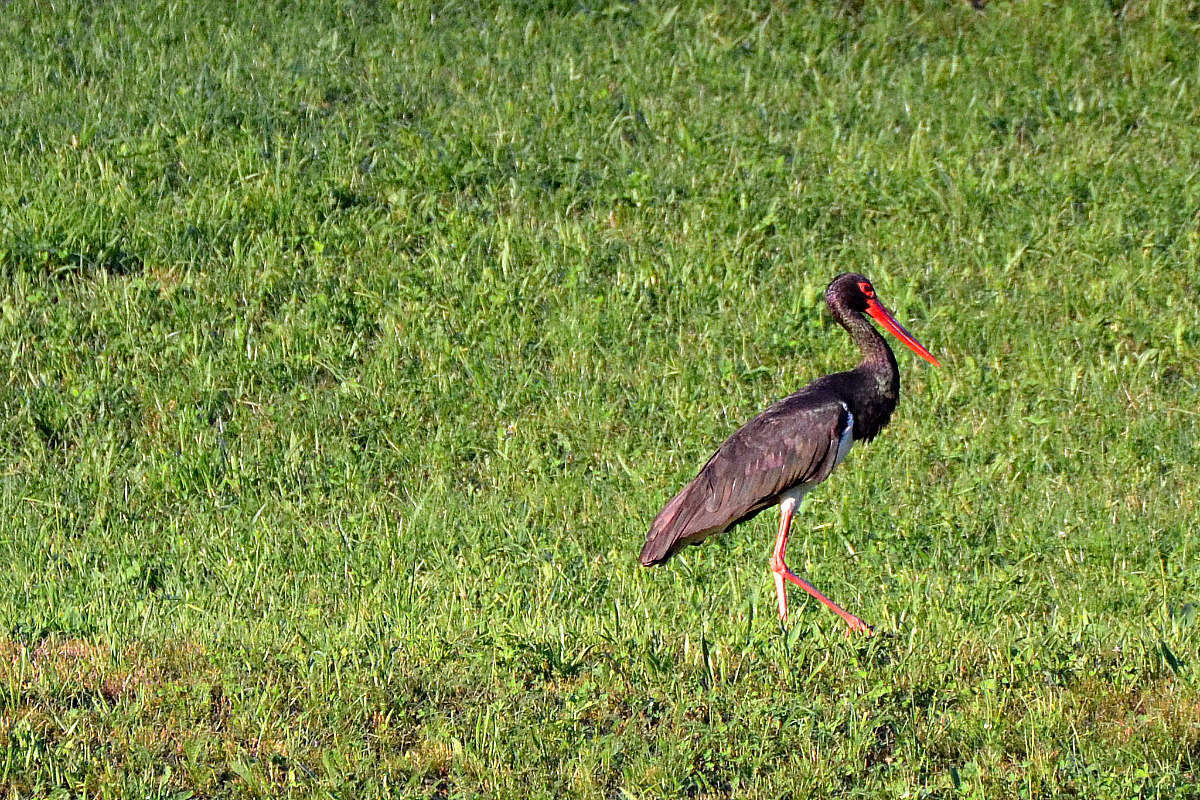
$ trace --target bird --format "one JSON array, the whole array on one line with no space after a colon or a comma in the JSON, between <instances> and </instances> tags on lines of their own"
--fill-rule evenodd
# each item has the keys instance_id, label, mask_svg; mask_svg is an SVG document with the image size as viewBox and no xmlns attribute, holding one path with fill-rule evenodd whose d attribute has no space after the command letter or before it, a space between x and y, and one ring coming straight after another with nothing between
<instances>
[{"instance_id":1,"label":"bird","mask_svg":"<svg viewBox=\"0 0 1200 800\"><path fill-rule=\"evenodd\" d=\"M817 378L796 392L776 402L734 432L717 449L694 478L665 505L652 522L639 558L643 566L661 565L683 548L749 520L765 509L778 505L781 514L776 541L769 562L775 585L779 617L785 625L788 615L787 583L794 583L838 615L847 625L846 635L874 633L872 627L840 607L787 567L785 557L792 517L806 493L829 477L857 441L871 441L887 425L897 405L900 385L898 364L889 344L867 320L868 315L927 362L940 367L940 362L903 327L879 300L871 281L859 273L842 273L833 278L825 290L825 302L834 320L848 332L862 356L855 368Z\"/></svg>"}]
</instances>

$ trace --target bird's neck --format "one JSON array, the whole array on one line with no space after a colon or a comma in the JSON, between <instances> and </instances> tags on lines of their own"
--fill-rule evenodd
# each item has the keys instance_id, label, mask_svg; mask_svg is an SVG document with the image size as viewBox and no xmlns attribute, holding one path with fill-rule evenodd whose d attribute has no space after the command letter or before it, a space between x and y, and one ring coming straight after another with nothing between
<instances>
[{"instance_id":1,"label":"bird's neck","mask_svg":"<svg viewBox=\"0 0 1200 800\"><path fill-rule=\"evenodd\" d=\"M837 307L834 311L835 320L845 328L860 351L861 359L858 367L898 375L898 366L892 350L879 332L867 320L863 314Z\"/></svg>"},{"instance_id":2,"label":"bird's neck","mask_svg":"<svg viewBox=\"0 0 1200 800\"><path fill-rule=\"evenodd\" d=\"M852 386L847 401L853 405L852 411L855 415L855 438L872 439L888 422L897 403L899 394L899 370L894 354L879 332L859 313L844 311L835 314L835 318L848 332L860 351L861 359L857 367L846 374Z\"/></svg>"}]
</instances>

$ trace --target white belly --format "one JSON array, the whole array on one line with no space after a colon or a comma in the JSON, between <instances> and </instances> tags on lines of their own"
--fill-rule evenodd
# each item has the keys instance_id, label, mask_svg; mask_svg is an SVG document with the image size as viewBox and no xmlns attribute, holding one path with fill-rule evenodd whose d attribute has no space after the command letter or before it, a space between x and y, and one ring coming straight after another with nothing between
<instances>
[{"instance_id":1,"label":"white belly","mask_svg":"<svg viewBox=\"0 0 1200 800\"><path fill-rule=\"evenodd\" d=\"M839 441L834 464L834 468L841 463L850 450L853 444L853 417L848 408L847 413L848 421ZM842 405L845 409L845 404Z\"/></svg>"}]
</instances>

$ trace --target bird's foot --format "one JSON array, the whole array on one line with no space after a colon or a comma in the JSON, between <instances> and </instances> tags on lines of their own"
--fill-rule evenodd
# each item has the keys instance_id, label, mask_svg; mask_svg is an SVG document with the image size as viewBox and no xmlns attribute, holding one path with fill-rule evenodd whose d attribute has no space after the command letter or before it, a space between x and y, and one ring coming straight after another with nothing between
<instances>
[{"instance_id":1,"label":"bird's foot","mask_svg":"<svg viewBox=\"0 0 1200 800\"><path fill-rule=\"evenodd\" d=\"M859 619L850 615L846 620L848 626L844 634L848 638L852 637L857 634L862 634L868 636L874 635L874 627Z\"/></svg>"}]
</instances>

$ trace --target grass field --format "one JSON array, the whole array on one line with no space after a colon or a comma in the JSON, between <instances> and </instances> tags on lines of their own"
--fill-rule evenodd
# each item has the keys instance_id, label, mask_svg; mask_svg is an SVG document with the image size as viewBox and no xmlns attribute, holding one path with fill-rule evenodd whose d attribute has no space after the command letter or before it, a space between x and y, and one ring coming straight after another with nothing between
<instances>
[{"instance_id":1,"label":"grass field","mask_svg":"<svg viewBox=\"0 0 1200 800\"><path fill-rule=\"evenodd\" d=\"M0 17L3 153L0 184L0 515L0 797L371 798L1197 797L1200 784L1200 4L1194 1L994 2L981 14L958 2L795 3L513 2L241 4L130 1L110 4L11 2ZM867 273L897 315L944 363L938 371L900 348L903 396L893 424L805 502L788 555L794 568L878 629L877 637L845 639L837 618L796 592L791 628L779 627L767 563L776 517L767 515L651 571L635 562L649 519L726 435L772 400L857 357L820 302L828 279L847 269Z\"/></svg>"}]
</instances>

